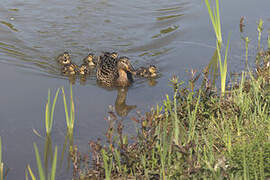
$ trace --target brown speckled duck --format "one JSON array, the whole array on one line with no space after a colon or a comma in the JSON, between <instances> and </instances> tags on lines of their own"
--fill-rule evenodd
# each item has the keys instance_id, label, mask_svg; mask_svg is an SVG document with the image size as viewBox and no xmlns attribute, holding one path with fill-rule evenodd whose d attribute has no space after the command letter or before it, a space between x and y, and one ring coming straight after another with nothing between
<instances>
[{"instance_id":1,"label":"brown speckled duck","mask_svg":"<svg viewBox=\"0 0 270 180\"><path fill-rule=\"evenodd\" d=\"M105 55L101 56L100 55L100 60L98 61L97 68L96 76L99 83L108 87L116 86L125 87L129 86L133 81L132 76L132 74L135 74L135 71L130 62L128 57L124 57L116 58L110 56Z\"/></svg>"}]
</instances>

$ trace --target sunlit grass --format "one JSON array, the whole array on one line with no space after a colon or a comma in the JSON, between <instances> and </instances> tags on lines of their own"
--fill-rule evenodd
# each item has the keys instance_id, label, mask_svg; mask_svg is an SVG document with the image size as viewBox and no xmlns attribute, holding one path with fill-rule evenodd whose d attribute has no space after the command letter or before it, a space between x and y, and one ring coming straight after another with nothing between
<instances>
[{"instance_id":1,"label":"sunlit grass","mask_svg":"<svg viewBox=\"0 0 270 180\"><path fill-rule=\"evenodd\" d=\"M34 147L36 159L36 161L38 168L39 179L42 180L46 180L46 177L44 169L43 169L41 160L38 148L36 144L37 143L34 143ZM57 147L56 145L54 153L53 160L51 168L51 172L47 175L47 180L55 180L56 169L57 161ZM31 180L35 180L37 179L32 170L29 164L27 167L27 168L31 178L33 179ZM26 171L25 177L26 175L26 179L28 179L28 174Z\"/></svg>"},{"instance_id":2,"label":"sunlit grass","mask_svg":"<svg viewBox=\"0 0 270 180\"><path fill-rule=\"evenodd\" d=\"M257 27L258 35L258 49L260 50L261 39L261 35L263 30L263 21L264 20L260 19Z\"/></svg>"},{"instance_id":3,"label":"sunlit grass","mask_svg":"<svg viewBox=\"0 0 270 180\"><path fill-rule=\"evenodd\" d=\"M246 68L248 65L248 46L250 42L249 38L247 36L245 39L245 49L246 49L245 54Z\"/></svg>"},{"instance_id":4,"label":"sunlit grass","mask_svg":"<svg viewBox=\"0 0 270 180\"><path fill-rule=\"evenodd\" d=\"M222 43L222 39L221 28L220 15L219 4L219 0L216 0L215 7L214 5L212 9L209 1L210 0L205 0L205 3L207 7L208 13L210 17L211 23L212 21L213 28L215 32L216 38L220 46Z\"/></svg>"},{"instance_id":5,"label":"sunlit grass","mask_svg":"<svg viewBox=\"0 0 270 180\"><path fill-rule=\"evenodd\" d=\"M59 87L54 98L53 103L51 108L51 102L50 102L51 97L50 88L48 91L48 99L46 105L46 115L45 117L46 133L49 134L51 133L53 122L53 118L55 107L56 102L58 95L59 91Z\"/></svg>"},{"instance_id":6,"label":"sunlit grass","mask_svg":"<svg viewBox=\"0 0 270 180\"><path fill-rule=\"evenodd\" d=\"M105 178L106 180L110 180L111 178L112 164L113 160L112 162L112 156L111 158L109 153L108 155L107 152L103 149L101 150L102 154L102 157L104 165L105 173Z\"/></svg>"},{"instance_id":7,"label":"sunlit grass","mask_svg":"<svg viewBox=\"0 0 270 180\"><path fill-rule=\"evenodd\" d=\"M222 62L221 52L220 47L217 41L217 47L218 57L220 69L221 83L221 94L224 95L225 91L226 84L227 72L227 62L228 54L229 42L229 38L228 40L225 53L224 57L224 61Z\"/></svg>"},{"instance_id":8,"label":"sunlit grass","mask_svg":"<svg viewBox=\"0 0 270 180\"><path fill-rule=\"evenodd\" d=\"M74 123L75 119L75 107L73 99L72 85L70 83L70 107L68 111L68 109L66 97L65 93L64 88L60 88L62 89L62 93L64 106L66 118L66 122L68 131L70 134L73 134Z\"/></svg>"}]
</instances>

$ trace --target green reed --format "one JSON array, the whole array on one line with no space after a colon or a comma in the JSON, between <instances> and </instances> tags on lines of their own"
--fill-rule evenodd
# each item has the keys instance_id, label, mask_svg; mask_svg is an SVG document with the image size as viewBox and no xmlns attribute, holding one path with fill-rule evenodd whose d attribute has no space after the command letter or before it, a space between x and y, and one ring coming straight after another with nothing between
<instances>
[{"instance_id":1,"label":"green reed","mask_svg":"<svg viewBox=\"0 0 270 180\"><path fill-rule=\"evenodd\" d=\"M258 49L260 50L261 36L263 29L263 21L264 20L260 19L257 27L258 35Z\"/></svg>"},{"instance_id":2,"label":"green reed","mask_svg":"<svg viewBox=\"0 0 270 180\"><path fill-rule=\"evenodd\" d=\"M68 110L67 102L65 93L64 88L60 88L62 89L62 93L64 106L66 118L66 122L68 131L70 134L73 134L73 131L75 119L75 107L73 99L73 95L72 86L70 83L70 110Z\"/></svg>"},{"instance_id":3,"label":"green reed","mask_svg":"<svg viewBox=\"0 0 270 180\"><path fill-rule=\"evenodd\" d=\"M250 42L249 38L247 36L245 39L245 50L246 48L245 56L246 64L246 68L248 65L248 45Z\"/></svg>"},{"instance_id":4,"label":"green reed","mask_svg":"<svg viewBox=\"0 0 270 180\"><path fill-rule=\"evenodd\" d=\"M52 129L53 122L53 118L55 107L56 102L59 92L59 88L58 88L55 96L53 101L52 108L51 106L51 102L50 102L51 97L50 88L48 91L48 99L46 105L46 113L45 117L46 133L49 134L50 134Z\"/></svg>"},{"instance_id":5,"label":"green reed","mask_svg":"<svg viewBox=\"0 0 270 180\"><path fill-rule=\"evenodd\" d=\"M36 144L37 143L34 143L34 147L36 159L36 162L38 167L39 177L40 180L46 180L46 177L44 169L43 169L41 160L38 148ZM51 172L48 174L47 179L48 180L55 180L56 169L57 161L57 147L56 145L54 153L53 160L51 167ZM36 180L37 179L32 170L29 164L27 167L27 168L30 175L32 179L32 180ZM26 171L25 177L26 175L26 179L28 179L28 174Z\"/></svg>"},{"instance_id":6,"label":"green reed","mask_svg":"<svg viewBox=\"0 0 270 180\"><path fill-rule=\"evenodd\" d=\"M211 8L209 0L205 0L205 3L207 7L208 13L210 17L211 23L212 21L213 28L215 32L216 38L220 46L222 43L222 37L221 30L220 15L219 4L219 0L214 1L216 2L214 7L212 8Z\"/></svg>"},{"instance_id":7,"label":"green reed","mask_svg":"<svg viewBox=\"0 0 270 180\"><path fill-rule=\"evenodd\" d=\"M111 156L103 149L101 150L102 154L102 157L104 165L105 173L105 178L106 180L110 180L111 178L112 165L113 161Z\"/></svg>"},{"instance_id":8,"label":"green reed","mask_svg":"<svg viewBox=\"0 0 270 180\"><path fill-rule=\"evenodd\" d=\"M219 43L217 41L217 47L218 57L220 68L221 84L221 94L224 95L225 91L226 84L227 70L227 60L228 54L229 42L229 38L228 40L225 53L224 58L223 64L222 61Z\"/></svg>"}]
</instances>

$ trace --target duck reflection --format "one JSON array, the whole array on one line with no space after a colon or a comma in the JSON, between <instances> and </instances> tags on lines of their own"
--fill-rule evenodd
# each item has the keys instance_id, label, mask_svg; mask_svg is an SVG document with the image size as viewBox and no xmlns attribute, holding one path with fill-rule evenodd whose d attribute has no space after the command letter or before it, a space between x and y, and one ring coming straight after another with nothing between
<instances>
[{"instance_id":1,"label":"duck reflection","mask_svg":"<svg viewBox=\"0 0 270 180\"><path fill-rule=\"evenodd\" d=\"M128 114L131 110L136 108L138 106L134 105L127 105L126 103L126 99L128 88L118 88L117 91L118 91L117 96L115 103L115 109L118 116L124 117L128 115Z\"/></svg>"}]
</instances>

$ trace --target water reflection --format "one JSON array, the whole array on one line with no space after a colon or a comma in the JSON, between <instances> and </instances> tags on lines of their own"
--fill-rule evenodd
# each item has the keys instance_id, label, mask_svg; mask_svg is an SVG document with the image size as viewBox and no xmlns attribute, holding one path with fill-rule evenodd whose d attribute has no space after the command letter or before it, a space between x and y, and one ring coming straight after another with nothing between
<instances>
[{"instance_id":1,"label":"water reflection","mask_svg":"<svg viewBox=\"0 0 270 180\"><path fill-rule=\"evenodd\" d=\"M128 105L126 104L126 100L128 88L118 88L117 91L117 97L115 101L115 108L117 115L122 116L120 117L124 117L128 115L128 114L131 110L136 108L138 106L134 105Z\"/></svg>"}]
</instances>

